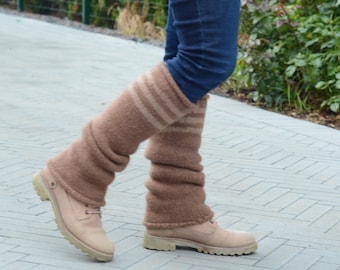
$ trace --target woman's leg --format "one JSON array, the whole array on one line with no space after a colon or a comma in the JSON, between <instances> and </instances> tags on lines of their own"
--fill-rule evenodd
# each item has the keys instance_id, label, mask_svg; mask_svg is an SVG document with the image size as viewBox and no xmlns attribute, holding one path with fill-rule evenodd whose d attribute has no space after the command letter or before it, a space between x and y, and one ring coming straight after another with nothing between
<instances>
[{"instance_id":1,"label":"woman's leg","mask_svg":"<svg viewBox=\"0 0 340 270\"><path fill-rule=\"evenodd\" d=\"M144 220L144 225L148 228L172 228L202 223L212 219L213 213L205 203L206 196L204 189L205 178L199 152L201 144L201 136L204 124L208 96L206 96L197 102L197 107L191 112L149 139L145 153L145 157L151 161L151 166L150 175L146 185L149 191L146 198L147 202L147 207Z\"/></svg>"},{"instance_id":2,"label":"woman's leg","mask_svg":"<svg viewBox=\"0 0 340 270\"><path fill-rule=\"evenodd\" d=\"M196 102L206 94L228 78L234 70L237 57L237 43L240 8L240 0L169 0L169 19L167 27L167 35L169 35L166 44L165 62L174 79L182 91L192 102Z\"/></svg>"},{"instance_id":3,"label":"woman's leg","mask_svg":"<svg viewBox=\"0 0 340 270\"><path fill-rule=\"evenodd\" d=\"M163 59L165 62L177 56L178 51L178 47L179 43L176 30L173 24L174 22L172 13L170 7L168 11L168 16L166 28L166 33L165 48L164 57Z\"/></svg>"},{"instance_id":4,"label":"woman's leg","mask_svg":"<svg viewBox=\"0 0 340 270\"><path fill-rule=\"evenodd\" d=\"M247 254L255 251L257 247L255 239L250 233L222 229L216 222L212 221L213 213L205 203L204 183L205 179L199 151L207 104L207 96L197 101L198 107L164 130L150 138L145 155L151 162L150 176L146 184L149 191L146 198L147 202L144 224L147 228L144 239L144 246L151 249L164 250L175 250L177 245L188 246L206 253L224 255ZM166 29L167 36L164 61L175 68L174 77L187 93L194 101L231 72L236 55L237 25L239 5L232 1L186 1L170 0L170 5L168 23ZM185 54L191 54L190 59L192 74L198 76L193 81L187 80L187 73L179 73L180 78L176 72L189 66ZM175 18L181 18L182 11L186 17L181 23L185 25L184 21L198 21L197 29L189 30L192 25L188 25L186 30L182 30ZM231 26L220 29L226 23L225 18L220 18L216 7L224 7L223 11L225 15L229 17L228 22ZM204 36L221 40L210 40L211 45L205 47ZM185 34L188 30L195 36L189 40ZM190 12L184 7L189 7L189 2L195 2L194 8L190 6ZM180 8L178 12L174 11L171 7ZM177 34L182 32L183 37L179 39ZM226 57L223 63L219 62L222 57ZM200 86L201 91L197 91L196 85ZM230 13L235 17L230 20ZM203 65L207 70L199 68ZM217 11L217 18L213 17ZM217 24L219 30L214 29ZM201 59L210 59L207 62Z\"/></svg>"},{"instance_id":5,"label":"woman's leg","mask_svg":"<svg viewBox=\"0 0 340 270\"><path fill-rule=\"evenodd\" d=\"M213 212L205 203L206 195L204 189L205 177L201 163L201 158L199 151L201 143L207 104L207 96L197 102L197 106L194 110L149 139L145 155L151 162L150 176L146 184L148 191L146 198L147 203L144 224L147 228L144 238L144 247L159 250L175 250L177 246L188 246L204 253L223 255L239 255L253 253L257 247L256 239L250 233L223 229L213 220Z\"/></svg>"},{"instance_id":6,"label":"woman's leg","mask_svg":"<svg viewBox=\"0 0 340 270\"><path fill-rule=\"evenodd\" d=\"M67 240L86 253L98 260L105 261L111 260L114 252L113 245L106 235L101 224L99 207L105 204L104 198L108 185L113 181L115 173L123 170L127 165L130 155L134 153L141 142L162 130L195 108L196 106L186 98L176 84L163 62L150 71L145 73L122 92L120 96L110 104L106 110L95 119L87 123L83 129L82 136L73 143L64 151L57 156L49 160L46 168L34 177L33 183L42 200L50 200L60 229Z\"/></svg>"}]
</instances>

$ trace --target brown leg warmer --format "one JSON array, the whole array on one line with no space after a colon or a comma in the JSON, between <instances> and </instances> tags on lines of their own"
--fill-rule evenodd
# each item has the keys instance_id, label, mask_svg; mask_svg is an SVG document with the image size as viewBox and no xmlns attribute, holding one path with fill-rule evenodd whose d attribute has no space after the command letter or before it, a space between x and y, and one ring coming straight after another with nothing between
<instances>
[{"instance_id":1,"label":"brown leg warmer","mask_svg":"<svg viewBox=\"0 0 340 270\"><path fill-rule=\"evenodd\" d=\"M147 228L165 228L178 227L207 222L213 217L213 213L205 203L205 192L203 188L205 180L205 177L202 171L201 158L199 151L201 143L201 134L203 128L208 96L198 102L197 107L193 111L166 128L166 129L150 138L145 154L146 158L151 159L151 166L150 177L145 184L149 191L146 198L147 202L147 207L145 215L144 224Z\"/></svg>"},{"instance_id":2,"label":"brown leg warmer","mask_svg":"<svg viewBox=\"0 0 340 270\"><path fill-rule=\"evenodd\" d=\"M108 108L99 116L85 125L83 129L82 136L56 157L49 160L47 168L52 175L72 197L85 204L93 206L101 206L105 204L104 198L108 185L113 181L115 172L122 171L127 165L131 154L135 152L140 143L163 129L194 109L196 105L190 102L183 94L174 81L164 64L162 63L140 77L124 90L118 98L110 104Z\"/></svg>"}]
</instances>

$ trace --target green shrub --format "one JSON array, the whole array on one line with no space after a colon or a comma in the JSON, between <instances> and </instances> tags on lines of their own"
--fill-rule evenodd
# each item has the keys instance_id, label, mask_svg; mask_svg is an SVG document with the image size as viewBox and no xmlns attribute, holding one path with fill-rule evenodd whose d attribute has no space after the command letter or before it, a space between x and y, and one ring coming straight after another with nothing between
<instances>
[{"instance_id":1,"label":"green shrub","mask_svg":"<svg viewBox=\"0 0 340 270\"><path fill-rule=\"evenodd\" d=\"M245 1L241 14L240 53L237 71L234 76L234 80L242 83L241 87L256 87L251 97L258 102L264 102L268 107L280 108L288 105L300 110L307 110L322 107L326 107L335 112L339 112L340 101L340 0L314 1L271 1L267 0L259 1Z\"/></svg>"}]
</instances>

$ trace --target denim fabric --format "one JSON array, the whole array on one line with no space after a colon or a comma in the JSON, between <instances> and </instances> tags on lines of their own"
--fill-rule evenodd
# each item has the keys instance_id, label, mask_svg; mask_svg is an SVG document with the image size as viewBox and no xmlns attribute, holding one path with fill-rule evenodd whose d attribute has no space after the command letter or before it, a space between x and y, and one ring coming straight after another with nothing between
<instances>
[{"instance_id":1,"label":"denim fabric","mask_svg":"<svg viewBox=\"0 0 340 270\"><path fill-rule=\"evenodd\" d=\"M240 0L169 0L169 12L166 30L166 43L164 60L169 71L180 88L189 100L195 103L207 93L212 90L229 77L234 70L237 57L237 44L240 9Z\"/></svg>"}]
</instances>

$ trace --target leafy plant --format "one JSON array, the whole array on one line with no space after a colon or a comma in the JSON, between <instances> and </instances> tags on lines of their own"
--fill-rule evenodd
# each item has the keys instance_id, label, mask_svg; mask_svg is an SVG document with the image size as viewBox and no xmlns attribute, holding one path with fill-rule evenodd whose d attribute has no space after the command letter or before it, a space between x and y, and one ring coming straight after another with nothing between
<instances>
[{"instance_id":1,"label":"leafy plant","mask_svg":"<svg viewBox=\"0 0 340 270\"><path fill-rule=\"evenodd\" d=\"M253 99L258 102L264 102L267 106L279 109L283 106L292 106L299 110L307 110L318 107L330 108L333 112L338 112L340 105L339 101L340 87L340 1L328 0L321 0L312 2L303 0L293 1L261 1L243 1L241 23L239 69L233 76L247 78L242 87L256 87L252 95Z\"/></svg>"}]
</instances>

